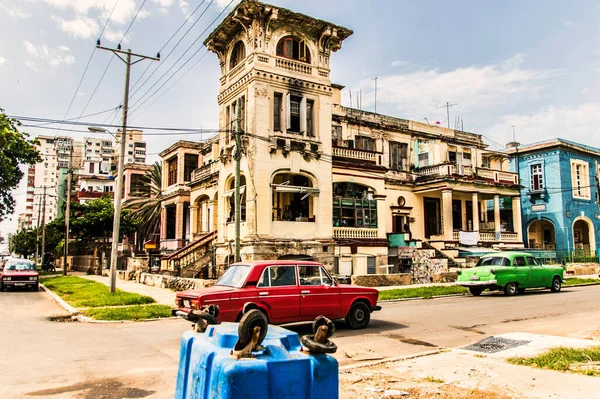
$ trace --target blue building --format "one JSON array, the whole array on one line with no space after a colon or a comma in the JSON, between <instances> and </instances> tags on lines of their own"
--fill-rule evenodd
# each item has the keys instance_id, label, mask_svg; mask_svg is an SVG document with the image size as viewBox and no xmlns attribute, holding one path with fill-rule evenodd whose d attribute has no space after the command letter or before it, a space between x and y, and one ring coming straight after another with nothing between
<instances>
[{"instance_id":1,"label":"blue building","mask_svg":"<svg viewBox=\"0 0 600 399\"><path fill-rule=\"evenodd\" d=\"M598 181L600 166L600 149L558 138L551 140L520 146L514 143L507 151L511 157L511 169L518 172L522 187L521 192L523 235L525 245L529 248L556 252L558 260L567 260L574 256L579 259L596 257L600 233L600 223L598 193L599 193Z\"/></svg>"}]
</instances>

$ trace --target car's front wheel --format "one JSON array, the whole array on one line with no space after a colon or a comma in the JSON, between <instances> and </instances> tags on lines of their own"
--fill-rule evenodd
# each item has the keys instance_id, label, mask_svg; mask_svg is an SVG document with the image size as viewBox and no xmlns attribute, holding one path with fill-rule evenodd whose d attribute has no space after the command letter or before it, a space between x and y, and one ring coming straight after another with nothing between
<instances>
[{"instance_id":1,"label":"car's front wheel","mask_svg":"<svg viewBox=\"0 0 600 399\"><path fill-rule=\"evenodd\" d=\"M0 283L0 292L4 292L5 291L5 287L4 284Z\"/></svg>"},{"instance_id":2,"label":"car's front wheel","mask_svg":"<svg viewBox=\"0 0 600 399\"><path fill-rule=\"evenodd\" d=\"M471 295L476 296L480 296L483 290L483 288L479 287L469 287L469 292L470 290Z\"/></svg>"},{"instance_id":3,"label":"car's front wheel","mask_svg":"<svg viewBox=\"0 0 600 399\"><path fill-rule=\"evenodd\" d=\"M368 305L363 302L355 302L351 307L349 312L345 320L349 326L353 329L360 329L365 328L369 324L370 318L370 310Z\"/></svg>"},{"instance_id":4,"label":"car's front wheel","mask_svg":"<svg viewBox=\"0 0 600 399\"><path fill-rule=\"evenodd\" d=\"M509 296L513 296L517 294L518 292L518 287L517 283L513 282L508 282L504 287L504 291L505 295Z\"/></svg>"},{"instance_id":5,"label":"car's front wheel","mask_svg":"<svg viewBox=\"0 0 600 399\"><path fill-rule=\"evenodd\" d=\"M560 292L562 287L562 283L560 278L556 276L553 279L551 287L551 292Z\"/></svg>"}]
</instances>

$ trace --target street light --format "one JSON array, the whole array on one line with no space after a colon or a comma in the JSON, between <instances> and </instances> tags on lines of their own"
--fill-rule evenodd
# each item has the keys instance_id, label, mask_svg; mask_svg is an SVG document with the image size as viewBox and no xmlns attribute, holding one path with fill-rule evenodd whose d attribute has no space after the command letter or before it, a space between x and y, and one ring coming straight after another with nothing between
<instances>
[{"instance_id":1,"label":"street light","mask_svg":"<svg viewBox=\"0 0 600 399\"><path fill-rule=\"evenodd\" d=\"M123 178L124 160L126 148L125 145L126 138L125 136L126 132L122 131L121 134L121 138L120 142L121 146L121 151L118 162L117 185L114 197L114 206L113 229L111 254L110 265L110 290L112 294L116 291L116 277L117 261L120 224L121 208L121 201L123 186ZM116 138L111 132L106 129L99 127L93 127L91 126L87 128L92 132L105 132L109 133Z\"/></svg>"}]
</instances>

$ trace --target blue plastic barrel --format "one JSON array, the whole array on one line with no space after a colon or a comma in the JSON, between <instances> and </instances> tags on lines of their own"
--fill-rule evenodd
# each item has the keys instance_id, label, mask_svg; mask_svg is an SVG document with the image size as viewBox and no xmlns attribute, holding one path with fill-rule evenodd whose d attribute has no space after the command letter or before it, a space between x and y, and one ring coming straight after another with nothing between
<instances>
[{"instance_id":1,"label":"blue plastic barrel","mask_svg":"<svg viewBox=\"0 0 600 399\"><path fill-rule=\"evenodd\" d=\"M334 357L325 355L310 355L300 351L301 345L297 333L275 326L269 326L268 332L262 344L266 350L256 353L256 358L235 360L230 354L238 338L238 323L223 323L219 325L209 326L205 333L184 332L181 342L180 357L175 399L246 399L315 399L320 398L337 399L339 395L338 364Z\"/></svg>"}]
</instances>

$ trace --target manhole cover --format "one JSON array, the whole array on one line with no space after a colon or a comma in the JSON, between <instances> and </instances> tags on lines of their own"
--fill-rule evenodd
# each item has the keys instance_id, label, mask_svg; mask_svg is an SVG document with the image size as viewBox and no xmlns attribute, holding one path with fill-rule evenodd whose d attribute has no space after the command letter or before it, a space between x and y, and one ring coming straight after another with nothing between
<instances>
[{"instance_id":1,"label":"manhole cover","mask_svg":"<svg viewBox=\"0 0 600 399\"><path fill-rule=\"evenodd\" d=\"M491 336L493 337L488 337L476 343L463 348L463 349L468 350L486 353L495 353L510 349L530 343L532 341L520 340L515 340Z\"/></svg>"}]
</instances>

